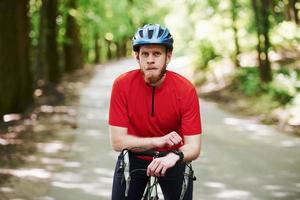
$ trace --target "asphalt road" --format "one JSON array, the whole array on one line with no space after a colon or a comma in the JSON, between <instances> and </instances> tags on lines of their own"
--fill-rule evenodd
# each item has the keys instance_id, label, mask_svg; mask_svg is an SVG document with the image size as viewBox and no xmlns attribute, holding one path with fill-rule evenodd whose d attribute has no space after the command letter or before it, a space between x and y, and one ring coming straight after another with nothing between
<instances>
[{"instance_id":1,"label":"asphalt road","mask_svg":"<svg viewBox=\"0 0 300 200\"><path fill-rule=\"evenodd\" d=\"M197 178L195 182L194 200L220 200L225 199L236 200L300 200L300 139L277 131L272 127L262 125L251 119L242 118L222 111L213 103L201 100L201 107L203 130L203 144L201 157L193 163ZM66 164L56 170L53 175L48 192L44 196L37 198L41 200L106 200L110 199L113 170L117 154L110 149L107 121L108 115L108 105L111 87L114 78L123 72L133 68L137 65L134 60L128 59L109 63L96 69L95 73L89 84L80 91L80 98L77 123L76 138ZM169 67L175 71L188 72L183 68ZM184 63L184 59L178 59L172 64L176 65Z\"/></svg>"}]
</instances>

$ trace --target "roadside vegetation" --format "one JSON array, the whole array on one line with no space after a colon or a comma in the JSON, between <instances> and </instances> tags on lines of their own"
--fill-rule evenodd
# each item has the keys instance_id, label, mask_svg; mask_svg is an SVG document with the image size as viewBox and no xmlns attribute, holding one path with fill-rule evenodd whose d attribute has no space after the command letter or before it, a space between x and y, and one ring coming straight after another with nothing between
<instances>
[{"instance_id":1,"label":"roadside vegetation","mask_svg":"<svg viewBox=\"0 0 300 200\"><path fill-rule=\"evenodd\" d=\"M131 54L131 39L136 29L146 23L150 23L154 21L160 24L166 11L156 6L152 0L140 1L131 0L121 1L113 0L109 1L89 0L91 1L77 0L25 0L19 1L3 0L0 6L0 25L1 29L0 38L0 88L1 92L0 97L0 117L12 113L22 114L34 103L35 99L41 97L49 90L57 90L57 86L63 76L92 65L85 64L96 64L127 56Z\"/></svg>"},{"instance_id":2,"label":"roadside vegetation","mask_svg":"<svg viewBox=\"0 0 300 200\"><path fill-rule=\"evenodd\" d=\"M61 162L55 162L64 158L64 153L69 151L74 138L77 124L76 106L78 101L77 93L93 75L94 66L113 60L131 55L131 39L137 27L155 20L156 24L162 21L165 10L155 6L152 0L139 1L133 0L120 1L116 0L106 1L92 0L88 1L80 0L3 0L0 4L0 101L0 186L6 185L0 188L0 199L11 199L17 193L25 199L29 199L41 192L39 188L44 188L41 183L36 180L50 178L45 171L52 161L55 166L60 166ZM24 176L29 173L38 179L28 181ZM154 11L159 13L154 15ZM38 170L28 170L32 168Z\"/></svg>"},{"instance_id":3,"label":"roadside vegetation","mask_svg":"<svg viewBox=\"0 0 300 200\"><path fill-rule=\"evenodd\" d=\"M283 130L300 135L300 39L299 14L300 3L292 0L283 1L267 0L260 1L256 0L224 1L214 0L210 1L185 1L184 25L181 37L186 38L185 42L182 42L182 49L191 53L194 64L194 79L199 88L200 96L219 102L222 107L228 110L233 111L242 115L255 116L263 122L270 124L276 124Z\"/></svg>"}]
</instances>

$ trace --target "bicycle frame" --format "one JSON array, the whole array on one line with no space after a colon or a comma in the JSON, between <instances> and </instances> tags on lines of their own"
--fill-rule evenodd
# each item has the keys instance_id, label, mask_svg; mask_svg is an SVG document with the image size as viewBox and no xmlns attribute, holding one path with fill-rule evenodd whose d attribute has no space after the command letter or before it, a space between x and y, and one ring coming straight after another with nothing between
<instances>
[{"instance_id":1,"label":"bicycle frame","mask_svg":"<svg viewBox=\"0 0 300 200\"><path fill-rule=\"evenodd\" d=\"M146 187L143 195L142 200L157 200L159 199L157 189L157 184L158 182L157 177L151 176L150 177Z\"/></svg>"},{"instance_id":2,"label":"bicycle frame","mask_svg":"<svg viewBox=\"0 0 300 200\"><path fill-rule=\"evenodd\" d=\"M129 186L130 186L131 174L138 170L146 171L146 169L136 169L130 172L129 169L129 152L133 153L134 155L141 156L152 156L153 158L162 157L166 155L171 152L160 152L152 150L141 148L136 147L130 150L126 149L125 148L122 152L123 156L123 163L121 163L121 167L124 168L124 177L126 184L125 194L126 198L128 196ZM143 194L143 196L141 200L157 200L159 199L157 190L158 178L154 176L150 176ZM189 178L193 178L193 180L197 180L194 176L192 168L190 163L186 163L186 166L184 174L184 180L180 197L180 200L182 200L184 196L186 190L188 186L188 182ZM144 151L132 151L135 149L141 149Z\"/></svg>"}]
</instances>

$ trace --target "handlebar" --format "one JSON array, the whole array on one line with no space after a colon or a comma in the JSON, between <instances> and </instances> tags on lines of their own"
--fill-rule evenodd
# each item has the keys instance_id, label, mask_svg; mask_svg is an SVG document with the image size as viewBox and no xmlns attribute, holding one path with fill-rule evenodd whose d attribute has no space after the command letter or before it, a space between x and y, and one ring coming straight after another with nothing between
<instances>
[{"instance_id":1,"label":"handlebar","mask_svg":"<svg viewBox=\"0 0 300 200\"><path fill-rule=\"evenodd\" d=\"M126 149L122 150L128 151L132 154L138 156L149 156L157 158L158 157L163 157L167 155L167 154L171 152L172 151L157 151L149 149L139 148L133 148L131 149ZM143 150L141 151L138 150ZM135 151L136 150L138 151Z\"/></svg>"}]
</instances>

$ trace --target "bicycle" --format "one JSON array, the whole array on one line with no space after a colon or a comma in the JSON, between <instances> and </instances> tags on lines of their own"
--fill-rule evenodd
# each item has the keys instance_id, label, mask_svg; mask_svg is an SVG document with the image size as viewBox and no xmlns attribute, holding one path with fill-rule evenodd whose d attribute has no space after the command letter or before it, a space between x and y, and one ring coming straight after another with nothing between
<instances>
[{"instance_id":1,"label":"bicycle","mask_svg":"<svg viewBox=\"0 0 300 200\"><path fill-rule=\"evenodd\" d=\"M165 156L172 151L167 151L163 152L146 149L145 148L135 147L136 148L126 149L122 150L122 154L123 158L120 164L120 169L124 171L123 172L124 177L126 186L125 191L125 196L128 196L129 186L130 188L131 175L136 172L139 171L148 171L145 169L135 169L131 171L130 172L129 166L130 168L129 157L129 153L134 155L137 156L150 156L154 158L163 157ZM159 199L158 194L158 190L157 186L158 182L158 177L154 176L150 176L147 183L141 200L157 200ZM192 178L192 180L196 180L190 161L189 163L185 163L186 167L185 168L183 185L182 186L180 198L179 200L182 200L186 191L188 187L189 178Z\"/></svg>"}]
</instances>

